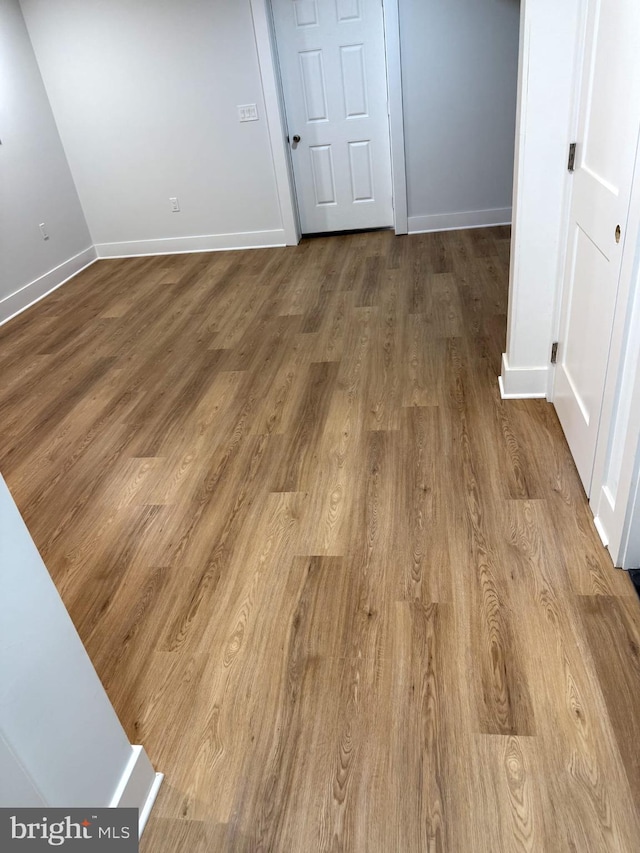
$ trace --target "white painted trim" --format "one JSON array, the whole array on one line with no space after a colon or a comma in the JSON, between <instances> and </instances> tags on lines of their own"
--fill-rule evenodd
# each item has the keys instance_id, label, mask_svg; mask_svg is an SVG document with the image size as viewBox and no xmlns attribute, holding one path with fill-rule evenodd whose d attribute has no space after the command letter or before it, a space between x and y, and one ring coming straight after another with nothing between
<instances>
[{"instance_id":1,"label":"white painted trim","mask_svg":"<svg viewBox=\"0 0 640 853\"><path fill-rule=\"evenodd\" d=\"M142 745L131 745L131 754L109 804L109 808L128 807L141 808L145 802L148 794L155 781L155 772Z\"/></svg>"},{"instance_id":2,"label":"white painted trim","mask_svg":"<svg viewBox=\"0 0 640 853\"><path fill-rule=\"evenodd\" d=\"M413 216L408 218L408 233L412 234L485 227L500 225L507 225L511 224L512 208L501 208L499 209L492 209L420 216Z\"/></svg>"},{"instance_id":3,"label":"white painted trim","mask_svg":"<svg viewBox=\"0 0 640 853\"><path fill-rule=\"evenodd\" d=\"M244 232L225 234L192 236L176 238L164 238L136 241L95 244L98 258L133 257L151 255L176 254L201 252L273 247L286 245L285 229L268 231Z\"/></svg>"},{"instance_id":4,"label":"white painted trim","mask_svg":"<svg viewBox=\"0 0 640 853\"><path fill-rule=\"evenodd\" d=\"M517 104L516 119L512 231L506 352L514 365L525 367L535 365L544 370L549 380L544 390L548 396L555 371L547 362L554 336L553 313L560 281L562 231L566 228L566 212L562 207L566 197L570 177L564 166L575 96L573 91L579 11L585 0L570 0L562 4L521 0Z\"/></svg>"},{"instance_id":5,"label":"white painted trim","mask_svg":"<svg viewBox=\"0 0 640 853\"><path fill-rule=\"evenodd\" d=\"M21 288L0 301L0 325L6 322L39 301L95 262L97 257L95 247L91 246Z\"/></svg>"},{"instance_id":6,"label":"white painted trim","mask_svg":"<svg viewBox=\"0 0 640 853\"><path fill-rule=\"evenodd\" d=\"M521 234L518 226L522 203L522 190L525 179L525 152L526 136L524 129L526 124L528 104L530 44L531 40L531 26L525 0L520 7L520 18L516 118L514 154L514 169L513 178L510 255L506 347L507 352L512 352L516 330L518 326L518 296L520 281ZM503 355L503 366L505 360Z\"/></svg>"},{"instance_id":7,"label":"white painted trim","mask_svg":"<svg viewBox=\"0 0 640 853\"><path fill-rule=\"evenodd\" d=\"M267 0L250 0L254 31L266 113L266 117L277 190L286 245L297 245L300 236L289 150L285 140L286 130L282 95L276 70L277 66L274 54L274 43L270 11Z\"/></svg>"},{"instance_id":8,"label":"white painted trim","mask_svg":"<svg viewBox=\"0 0 640 853\"><path fill-rule=\"evenodd\" d=\"M570 225L573 190L573 174L567 170L564 177L564 191L563 195L557 271L551 335L549 342L549 350L554 341L561 341L561 326L563 305L565 272L570 233ZM579 25L575 32L574 57L574 65L572 73L573 89L570 117L570 124L565 142L565 149L568 153L570 144L576 141L578 134L582 71L586 41L587 11L589 0L582 0L579 15ZM547 395L549 401L554 402L556 370L549 370L549 380Z\"/></svg>"},{"instance_id":9,"label":"white painted trim","mask_svg":"<svg viewBox=\"0 0 640 853\"><path fill-rule=\"evenodd\" d=\"M155 779L153 784L149 791L147 798L143 807L139 811L139 837L142 836L152 809L154 805L164 778L164 774L160 773L155 773Z\"/></svg>"},{"instance_id":10,"label":"white painted trim","mask_svg":"<svg viewBox=\"0 0 640 853\"><path fill-rule=\"evenodd\" d=\"M383 8L387 77L387 94L392 176L392 192L394 223L396 235L408 233L408 212L403 111L399 8L398 0L383 0Z\"/></svg>"},{"instance_id":11,"label":"white painted trim","mask_svg":"<svg viewBox=\"0 0 640 853\"><path fill-rule=\"evenodd\" d=\"M594 516L594 525L604 547L607 548L609 544L608 536L599 516Z\"/></svg>"},{"instance_id":12,"label":"white painted trim","mask_svg":"<svg viewBox=\"0 0 640 853\"><path fill-rule=\"evenodd\" d=\"M625 569L635 569L640 568L640 442L636 454L636 462L634 469L632 493L628 501L625 524L616 564Z\"/></svg>"},{"instance_id":13,"label":"white painted trim","mask_svg":"<svg viewBox=\"0 0 640 853\"><path fill-rule=\"evenodd\" d=\"M127 807L139 809L139 835L141 835L148 818L164 777L162 773L156 773L143 747L139 745L131 745L131 755L109 805L110 808Z\"/></svg>"},{"instance_id":14,"label":"white painted trim","mask_svg":"<svg viewBox=\"0 0 640 853\"><path fill-rule=\"evenodd\" d=\"M510 368L508 362L507 353L502 354L502 372L498 380L502 399L546 398L548 367Z\"/></svg>"}]
</instances>

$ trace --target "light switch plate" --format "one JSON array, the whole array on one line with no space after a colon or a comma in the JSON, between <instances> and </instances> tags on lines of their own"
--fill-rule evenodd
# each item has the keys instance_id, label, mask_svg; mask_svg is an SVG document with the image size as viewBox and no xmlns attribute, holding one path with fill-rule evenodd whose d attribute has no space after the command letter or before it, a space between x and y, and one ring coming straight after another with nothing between
<instances>
[{"instance_id":1,"label":"light switch plate","mask_svg":"<svg viewBox=\"0 0 640 853\"><path fill-rule=\"evenodd\" d=\"M238 109L238 113L239 121L242 122L254 121L258 120L257 108L257 104L248 104L246 105L239 105L237 109Z\"/></svg>"}]
</instances>

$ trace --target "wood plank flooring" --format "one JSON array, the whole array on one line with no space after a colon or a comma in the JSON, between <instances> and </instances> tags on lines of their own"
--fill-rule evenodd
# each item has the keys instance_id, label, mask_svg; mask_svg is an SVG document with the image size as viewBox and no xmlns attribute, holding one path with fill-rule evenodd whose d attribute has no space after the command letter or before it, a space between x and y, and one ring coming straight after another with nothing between
<instances>
[{"instance_id":1,"label":"wood plank flooring","mask_svg":"<svg viewBox=\"0 0 640 853\"><path fill-rule=\"evenodd\" d=\"M166 780L142 842L143 853L250 851L377 853L536 851L638 851L640 847L640 605L628 576L615 570L601 545L552 406L543 401L500 401L496 378L504 345L509 242L506 228L396 238L387 232L305 240L297 248L101 261L0 330L0 466L132 742L143 744Z\"/></svg>"}]
</instances>

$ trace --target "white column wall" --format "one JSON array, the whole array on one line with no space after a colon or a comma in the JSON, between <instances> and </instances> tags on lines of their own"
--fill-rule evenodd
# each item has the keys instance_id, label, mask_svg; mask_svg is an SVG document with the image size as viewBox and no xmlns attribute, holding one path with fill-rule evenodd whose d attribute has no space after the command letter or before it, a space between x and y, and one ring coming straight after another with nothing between
<instances>
[{"instance_id":1,"label":"white column wall","mask_svg":"<svg viewBox=\"0 0 640 853\"><path fill-rule=\"evenodd\" d=\"M557 323L557 302L562 280L566 239L570 175L567 169L568 149L575 128L576 76L584 0L522 0L514 181L512 245L507 342L500 380L503 397L546 397L550 386L550 351Z\"/></svg>"},{"instance_id":2,"label":"white column wall","mask_svg":"<svg viewBox=\"0 0 640 853\"><path fill-rule=\"evenodd\" d=\"M34 805L37 799L50 807L109 806L132 769L130 762L135 754L96 673L50 576L36 548L2 477L0 477L0 677L0 806ZM152 772L138 805L142 807L155 779Z\"/></svg>"}]
</instances>

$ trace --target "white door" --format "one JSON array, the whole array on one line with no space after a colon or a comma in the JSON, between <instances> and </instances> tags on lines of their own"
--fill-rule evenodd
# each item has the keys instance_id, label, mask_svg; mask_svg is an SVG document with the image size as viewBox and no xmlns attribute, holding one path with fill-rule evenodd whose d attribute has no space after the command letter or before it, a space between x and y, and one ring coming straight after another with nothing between
<instances>
[{"instance_id":1,"label":"white door","mask_svg":"<svg viewBox=\"0 0 640 853\"><path fill-rule=\"evenodd\" d=\"M586 492L590 491L618 286L640 122L640 2L636 0L588 0L584 64L582 72L575 170L573 181L569 236L554 395L554 403Z\"/></svg>"},{"instance_id":2,"label":"white door","mask_svg":"<svg viewBox=\"0 0 640 853\"><path fill-rule=\"evenodd\" d=\"M301 227L303 233L377 228L393 225L392 190L383 15L381 0L271 0Z\"/></svg>"}]
</instances>

